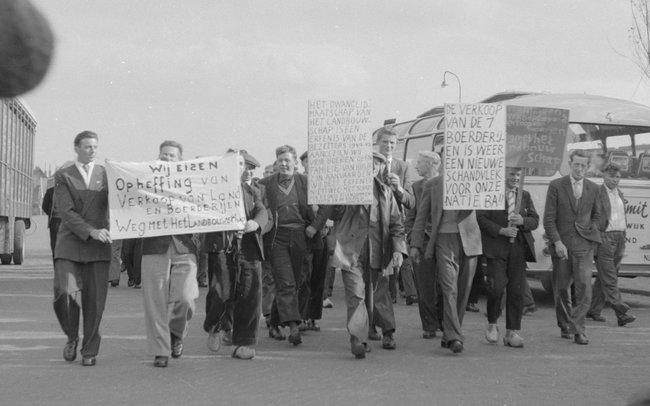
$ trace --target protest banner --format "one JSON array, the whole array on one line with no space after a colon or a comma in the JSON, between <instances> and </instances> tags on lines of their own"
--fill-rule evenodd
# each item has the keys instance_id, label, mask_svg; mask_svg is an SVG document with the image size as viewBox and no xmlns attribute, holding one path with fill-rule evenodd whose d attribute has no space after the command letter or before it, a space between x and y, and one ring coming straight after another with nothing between
<instances>
[{"instance_id":1,"label":"protest banner","mask_svg":"<svg viewBox=\"0 0 650 406\"><path fill-rule=\"evenodd\" d=\"M462 209L475 210L502 210L504 206L504 182L506 143L505 110L501 104L445 104L445 122L443 175L444 179L443 210L458 210Z\"/></svg>"},{"instance_id":2,"label":"protest banner","mask_svg":"<svg viewBox=\"0 0 650 406\"><path fill-rule=\"evenodd\" d=\"M178 162L157 161L145 162L120 162L109 160L105 161L109 187L110 231L112 239L119 239L232 230L242 230L246 220L241 191L238 154L229 154L222 157L210 157Z\"/></svg>"},{"instance_id":3,"label":"protest banner","mask_svg":"<svg viewBox=\"0 0 650 406\"><path fill-rule=\"evenodd\" d=\"M373 193L372 135L369 128L370 116L369 102L354 100L309 100L308 105L308 154L309 164L308 187L308 204L371 204Z\"/></svg>"},{"instance_id":4,"label":"protest banner","mask_svg":"<svg viewBox=\"0 0 650 406\"><path fill-rule=\"evenodd\" d=\"M536 168L544 172L554 173L559 169L564 157L569 115L569 110L561 109L507 105L506 110L506 130L507 138L506 161L507 166L527 168Z\"/></svg>"}]
</instances>

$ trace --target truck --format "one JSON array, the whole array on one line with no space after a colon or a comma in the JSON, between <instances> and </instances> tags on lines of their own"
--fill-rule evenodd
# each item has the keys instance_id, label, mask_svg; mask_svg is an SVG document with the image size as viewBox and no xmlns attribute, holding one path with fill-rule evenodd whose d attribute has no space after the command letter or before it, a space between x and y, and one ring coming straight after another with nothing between
<instances>
[{"instance_id":1,"label":"truck","mask_svg":"<svg viewBox=\"0 0 650 406\"><path fill-rule=\"evenodd\" d=\"M529 191L541 218L544 211L546 195L550 181L569 173L567 152L574 149L586 150L591 156L587 177L599 185L603 182L600 169L606 162L615 162L622 167L622 177L619 186L625 196L627 217L626 252L621 264L619 275L625 277L650 276L650 107L630 101L608 97L582 94L557 94L522 92L506 92L494 94L480 103L500 103L506 105L555 108L570 110L564 161L560 170L553 173L543 173L532 168L526 169L525 189ZM444 107L435 107L413 119L396 123L392 126L398 134L395 156L410 161L416 158L419 150L440 151L444 144ZM551 275L552 265L540 217L540 225L534 233L537 262L527 264L527 276L539 280L547 291L552 292Z\"/></svg>"},{"instance_id":2,"label":"truck","mask_svg":"<svg viewBox=\"0 0 650 406\"><path fill-rule=\"evenodd\" d=\"M25 256L25 230L31 228L32 199L33 187L32 172L34 165L34 159L36 119L26 103L21 98L2 98L0 102L0 263L5 266L12 262L17 265L22 264Z\"/></svg>"}]
</instances>

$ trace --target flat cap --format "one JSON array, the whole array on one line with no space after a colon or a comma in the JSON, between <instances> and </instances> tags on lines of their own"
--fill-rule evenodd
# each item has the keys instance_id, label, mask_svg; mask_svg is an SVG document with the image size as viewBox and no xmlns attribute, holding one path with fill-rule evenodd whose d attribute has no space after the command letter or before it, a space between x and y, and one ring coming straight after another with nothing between
<instances>
[{"instance_id":1,"label":"flat cap","mask_svg":"<svg viewBox=\"0 0 650 406\"><path fill-rule=\"evenodd\" d=\"M260 167L260 163L251 155L248 152L244 151L240 151L240 154L243 156L245 163L251 165L255 167Z\"/></svg>"}]
</instances>

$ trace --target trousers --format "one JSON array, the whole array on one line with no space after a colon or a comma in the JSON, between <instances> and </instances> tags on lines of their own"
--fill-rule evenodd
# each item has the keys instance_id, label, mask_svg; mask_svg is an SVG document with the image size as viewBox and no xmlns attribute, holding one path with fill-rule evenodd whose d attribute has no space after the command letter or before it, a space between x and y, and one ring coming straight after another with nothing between
<instances>
[{"instance_id":1,"label":"trousers","mask_svg":"<svg viewBox=\"0 0 650 406\"><path fill-rule=\"evenodd\" d=\"M70 341L78 339L80 311L83 311L83 338L80 354L84 357L92 357L98 354L101 338L99 329L105 306L107 294L107 280L110 261L102 261L83 263L62 259L54 259L54 279L53 283L54 295L53 307L61 328Z\"/></svg>"}]
</instances>

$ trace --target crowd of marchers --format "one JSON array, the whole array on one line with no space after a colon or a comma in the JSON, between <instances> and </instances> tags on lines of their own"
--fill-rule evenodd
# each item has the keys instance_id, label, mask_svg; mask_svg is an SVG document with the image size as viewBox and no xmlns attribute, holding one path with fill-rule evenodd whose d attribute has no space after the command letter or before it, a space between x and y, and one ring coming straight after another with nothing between
<instances>
[{"instance_id":1,"label":"crowd of marchers","mask_svg":"<svg viewBox=\"0 0 650 406\"><path fill-rule=\"evenodd\" d=\"M536 261L532 233L539 225L540 220L529 193L521 187L522 168L505 168L505 201L502 210L444 210L441 158L445 151L420 151L414 166L393 156L398 134L389 126L379 129L373 160L372 204L364 205L308 205L309 156L286 144L276 149L276 162L266 167L262 179L253 176L260 163L245 150L228 150L239 157L242 196L246 219L243 230L150 237L141 239L112 241L109 231L108 188L105 168L95 162L99 140L98 134L85 130L74 137L75 160L57 171L43 203L49 219L54 266L54 310L67 340L62 355L70 363L77 358L80 315L83 311L83 338L80 351L83 366L95 366L101 340L100 326L109 286L118 286L121 268L129 272L129 286L142 289L147 348L155 367L167 367L170 357L180 358L201 285L208 288L203 325L211 352L231 344L233 358L253 359L262 317L266 320L269 337L299 346L305 330L319 331L324 307L333 306L330 296L336 269L340 271L344 292L351 354L363 359L370 350L368 340L380 340L382 349L396 350L396 322L393 306L402 291L408 305L417 303L422 326L422 339L440 338L441 346L459 354L464 350L463 319L466 309L475 309L474 299L468 302L474 281L484 281L487 298L486 340L515 348L523 347L522 313L534 308L526 281L526 263ZM618 186L622 170L613 162L602 168L605 183L600 187L584 177L590 158L577 149L569 154L570 174L550 182L542 221L553 262L553 286L559 335L582 345L589 344L585 332L585 318L604 322L601 312L607 303L613 308L620 327L635 321L617 288L617 273L625 248L625 200ZM165 161L183 161L183 146L176 141L164 141L150 158ZM501 333L498 326L505 294L505 332ZM597 266L597 281L591 286L593 258ZM305 171L298 173L299 159Z\"/></svg>"}]
</instances>

